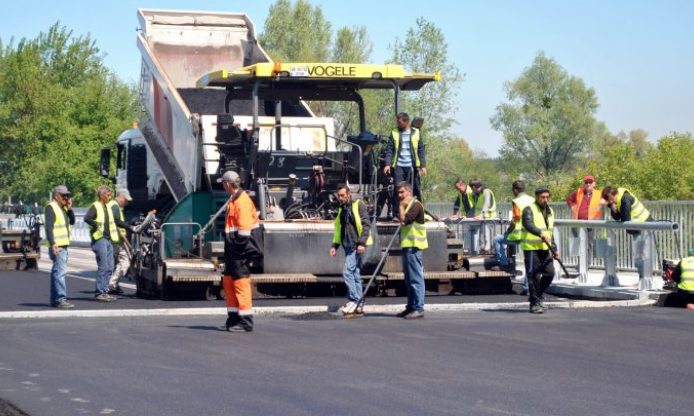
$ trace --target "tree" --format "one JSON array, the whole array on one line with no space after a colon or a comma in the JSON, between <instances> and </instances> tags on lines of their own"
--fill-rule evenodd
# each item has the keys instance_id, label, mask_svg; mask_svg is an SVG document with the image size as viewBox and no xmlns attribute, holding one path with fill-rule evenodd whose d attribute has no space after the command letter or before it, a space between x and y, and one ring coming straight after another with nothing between
<instances>
[{"instance_id":1,"label":"tree","mask_svg":"<svg viewBox=\"0 0 694 416\"><path fill-rule=\"evenodd\" d=\"M525 69L520 77L504 85L509 102L500 104L490 122L495 130L502 132L505 141L499 153L508 165L517 166L532 177L548 178L555 177L562 172L574 169L596 133L596 122L594 115L598 105L594 90L586 87L581 79L570 75L552 59L539 52L530 67Z\"/></svg>"},{"instance_id":2,"label":"tree","mask_svg":"<svg viewBox=\"0 0 694 416\"><path fill-rule=\"evenodd\" d=\"M0 54L0 146L0 160L8 160L8 168L0 179L0 198L11 196L28 201L45 202L51 188L60 183L66 184L74 193L76 204L84 204L93 199L94 188L103 181L98 172L99 148L112 144L120 132L129 126L137 114L135 87L121 83L103 64L103 58L94 41L87 36L74 37L72 32L56 23L46 33L42 33L35 39L22 39L16 45L11 41Z\"/></svg>"}]
</instances>

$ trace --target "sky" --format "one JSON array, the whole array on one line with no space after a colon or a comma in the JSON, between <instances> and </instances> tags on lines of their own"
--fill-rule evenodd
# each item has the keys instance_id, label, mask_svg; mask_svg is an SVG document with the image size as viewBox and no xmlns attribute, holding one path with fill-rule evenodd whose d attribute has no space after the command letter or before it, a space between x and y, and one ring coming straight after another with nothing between
<instances>
[{"instance_id":1,"label":"sky","mask_svg":"<svg viewBox=\"0 0 694 416\"><path fill-rule=\"evenodd\" d=\"M382 63L390 57L389 48L397 38L403 39L418 17L423 16L442 30L448 45L449 60L466 75L455 100L453 134L466 140L473 148L494 157L503 143L502 135L491 128L489 120L498 105L506 101L504 83L520 76L541 50L571 74L582 79L587 86L594 89L600 106L595 116L613 133L644 128L652 142L672 132L694 132L694 1L614 0L437 1L375 1L371 0L327 1L310 0L312 4L321 6L325 16L335 29L345 26L365 26L373 43L371 63ZM33 38L57 21L79 35L91 35L105 56L105 63L124 81L137 82L140 68L140 57L135 41L138 23L136 15L137 8L148 8L240 12L248 13L260 34L272 1L247 0L243 1L123 0L103 2L91 0L35 1L28 3L14 1L4 3L0 23L0 38L6 45L10 39Z\"/></svg>"}]
</instances>

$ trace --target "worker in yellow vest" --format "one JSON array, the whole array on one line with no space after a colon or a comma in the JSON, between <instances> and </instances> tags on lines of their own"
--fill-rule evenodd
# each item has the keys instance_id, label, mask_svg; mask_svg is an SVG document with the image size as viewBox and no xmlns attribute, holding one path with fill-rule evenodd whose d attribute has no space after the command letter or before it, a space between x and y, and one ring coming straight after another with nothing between
<instances>
[{"instance_id":1,"label":"worker in yellow vest","mask_svg":"<svg viewBox=\"0 0 694 416\"><path fill-rule=\"evenodd\" d=\"M529 295L530 313L540 314L544 312L544 293L551 284L555 274L553 260L559 258L559 253L554 242L553 234L555 215L549 204L550 194L548 187L540 187L535 190L535 201L522 210L522 229L520 247L524 252L524 256Z\"/></svg>"},{"instance_id":2,"label":"worker in yellow vest","mask_svg":"<svg viewBox=\"0 0 694 416\"><path fill-rule=\"evenodd\" d=\"M357 199L353 200L349 186L345 184L339 184L337 188L337 197L340 203L334 224L335 228L331 247L328 252L332 257L336 256L338 247L342 246L345 253L345 261L342 274L347 290L347 302L341 308L342 314L349 317L363 315L358 303L362 296L362 284L360 272L362 257L366 251L366 247L372 245L371 226L366 205L363 201Z\"/></svg>"},{"instance_id":3,"label":"worker in yellow vest","mask_svg":"<svg viewBox=\"0 0 694 416\"><path fill-rule=\"evenodd\" d=\"M126 241L127 235L127 231L132 231L132 227L125 222L125 216L123 210L132 199L131 195L127 189L117 189L115 198L107 203L107 207L110 211L109 214L113 216L118 232L113 237L112 241L114 252L114 258L115 266L108 285L108 295L119 295L124 294L119 284L122 277L126 275L130 267L131 261L131 254Z\"/></svg>"},{"instance_id":4,"label":"worker in yellow vest","mask_svg":"<svg viewBox=\"0 0 694 416\"><path fill-rule=\"evenodd\" d=\"M603 189L601 194L603 203L609 208L612 218L617 221L624 222L641 222L654 221L650 213L634 194L626 188L620 188L608 186ZM634 259L634 263L638 271L639 278L644 278L644 259L645 241L639 230L627 230L626 232L633 236L632 247L632 251Z\"/></svg>"},{"instance_id":5,"label":"worker in yellow vest","mask_svg":"<svg viewBox=\"0 0 694 416\"><path fill-rule=\"evenodd\" d=\"M509 261L506 253L508 245L517 245L520 243L522 230L521 218L521 214L523 210L534 202L534 198L525 193L525 186L524 182L520 180L515 180L512 185L512 192L513 196L512 205L512 220L510 225L504 234L500 234L494 237L493 242L498 268L495 270L505 270L515 272L515 261Z\"/></svg>"},{"instance_id":6,"label":"worker in yellow vest","mask_svg":"<svg viewBox=\"0 0 694 416\"><path fill-rule=\"evenodd\" d=\"M667 306L673 306L684 307L689 310L694 310L694 249L689 249L687 258L682 259L675 269L672 276L674 281L677 282L678 291L672 295L675 299L675 301Z\"/></svg>"},{"instance_id":7,"label":"worker in yellow vest","mask_svg":"<svg viewBox=\"0 0 694 416\"><path fill-rule=\"evenodd\" d=\"M467 182L461 178L458 178L455 183L455 186L457 193L453 208L453 216L468 217L474 217L473 193L471 187L467 185Z\"/></svg>"},{"instance_id":8,"label":"worker in yellow vest","mask_svg":"<svg viewBox=\"0 0 694 416\"><path fill-rule=\"evenodd\" d=\"M426 176L427 174L426 161L426 148L420 130L411 125L409 116L406 112L401 112L396 115L396 120L397 128L393 129L386 147L385 162L385 166L383 170L386 175L392 174L396 185L403 181L409 182L413 188L414 194L421 202L422 198L420 187L420 174ZM397 221L399 203L395 192L392 201L392 208L393 220Z\"/></svg>"},{"instance_id":9,"label":"worker in yellow vest","mask_svg":"<svg viewBox=\"0 0 694 416\"><path fill-rule=\"evenodd\" d=\"M50 277L50 306L65 309L75 307L67 299L67 291L65 279L67 272L68 248L70 244L71 230L75 222L75 218L72 206L71 194L65 185L59 185L54 188L52 193L53 199L46 208L44 218L45 235L48 246L48 255L52 262Z\"/></svg>"},{"instance_id":10,"label":"worker in yellow vest","mask_svg":"<svg viewBox=\"0 0 694 416\"><path fill-rule=\"evenodd\" d=\"M114 255L112 241L118 238L118 232L113 215L107 207L112 195L110 187L103 185L98 187L97 192L97 199L89 208L85 214L84 218L84 222L90 226L91 244L92 250L95 254L97 262L97 275L95 289L95 300L102 302L108 302L116 300L116 298L108 294L108 283L113 273L114 265Z\"/></svg>"},{"instance_id":11,"label":"worker in yellow vest","mask_svg":"<svg viewBox=\"0 0 694 416\"><path fill-rule=\"evenodd\" d=\"M572 212L572 219L577 220L602 220L604 216L603 213L603 206L601 203L601 191L596 188L596 181L594 176L586 174L583 178L583 185L575 191L568 195L566 199L566 203ZM589 265L593 255L594 237L594 229L590 228L587 231L587 260ZM574 238L578 238L578 229L572 227L571 231Z\"/></svg>"},{"instance_id":12,"label":"worker in yellow vest","mask_svg":"<svg viewBox=\"0 0 694 416\"><path fill-rule=\"evenodd\" d=\"M428 244L425 223L425 214L423 205L413 196L412 186L407 182L399 182L397 193L400 203L399 207L400 219L400 246L402 250L402 264L408 299L406 308L396 316L408 319L424 318L424 308L425 286L423 260L423 250L428 249Z\"/></svg>"}]
</instances>

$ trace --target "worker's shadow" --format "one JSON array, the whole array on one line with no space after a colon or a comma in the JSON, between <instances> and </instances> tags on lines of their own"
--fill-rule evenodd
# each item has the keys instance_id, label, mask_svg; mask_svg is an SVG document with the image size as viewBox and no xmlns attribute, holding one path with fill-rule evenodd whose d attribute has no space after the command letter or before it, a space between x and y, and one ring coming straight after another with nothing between
<instances>
[{"instance_id":1,"label":"worker's shadow","mask_svg":"<svg viewBox=\"0 0 694 416\"><path fill-rule=\"evenodd\" d=\"M219 327L217 326L201 325L169 325L166 327L173 328L180 328L196 330L213 331L220 331Z\"/></svg>"}]
</instances>

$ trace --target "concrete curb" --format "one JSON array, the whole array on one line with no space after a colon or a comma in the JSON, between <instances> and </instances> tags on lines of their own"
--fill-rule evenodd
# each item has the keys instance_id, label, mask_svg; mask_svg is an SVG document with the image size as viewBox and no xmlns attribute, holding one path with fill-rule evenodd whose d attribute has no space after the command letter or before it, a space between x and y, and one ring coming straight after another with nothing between
<instances>
[{"instance_id":1,"label":"concrete curb","mask_svg":"<svg viewBox=\"0 0 694 416\"><path fill-rule=\"evenodd\" d=\"M14 311L0 312L0 319L24 319L77 317L84 318L117 317L183 316L222 316L226 314L226 307L216 307L212 308L182 308L160 309L129 309L107 310L53 310L31 311ZM424 309L428 312L452 312L504 310L527 310L528 305L525 301L515 303L478 303L456 304L430 304ZM654 305L657 301L650 299L641 299L637 300L599 301L589 301L581 300L561 302L546 302L545 305L551 309L576 309L622 307L633 307ZM319 305L313 306L258 307L253 310L256 316L270 316L299 315L311 313L335 313L338 306ZM398 313L404 309L405 304L395 304L393 305L367 305L364 309L365 314Z\"/></svg>"}]
</instances>

